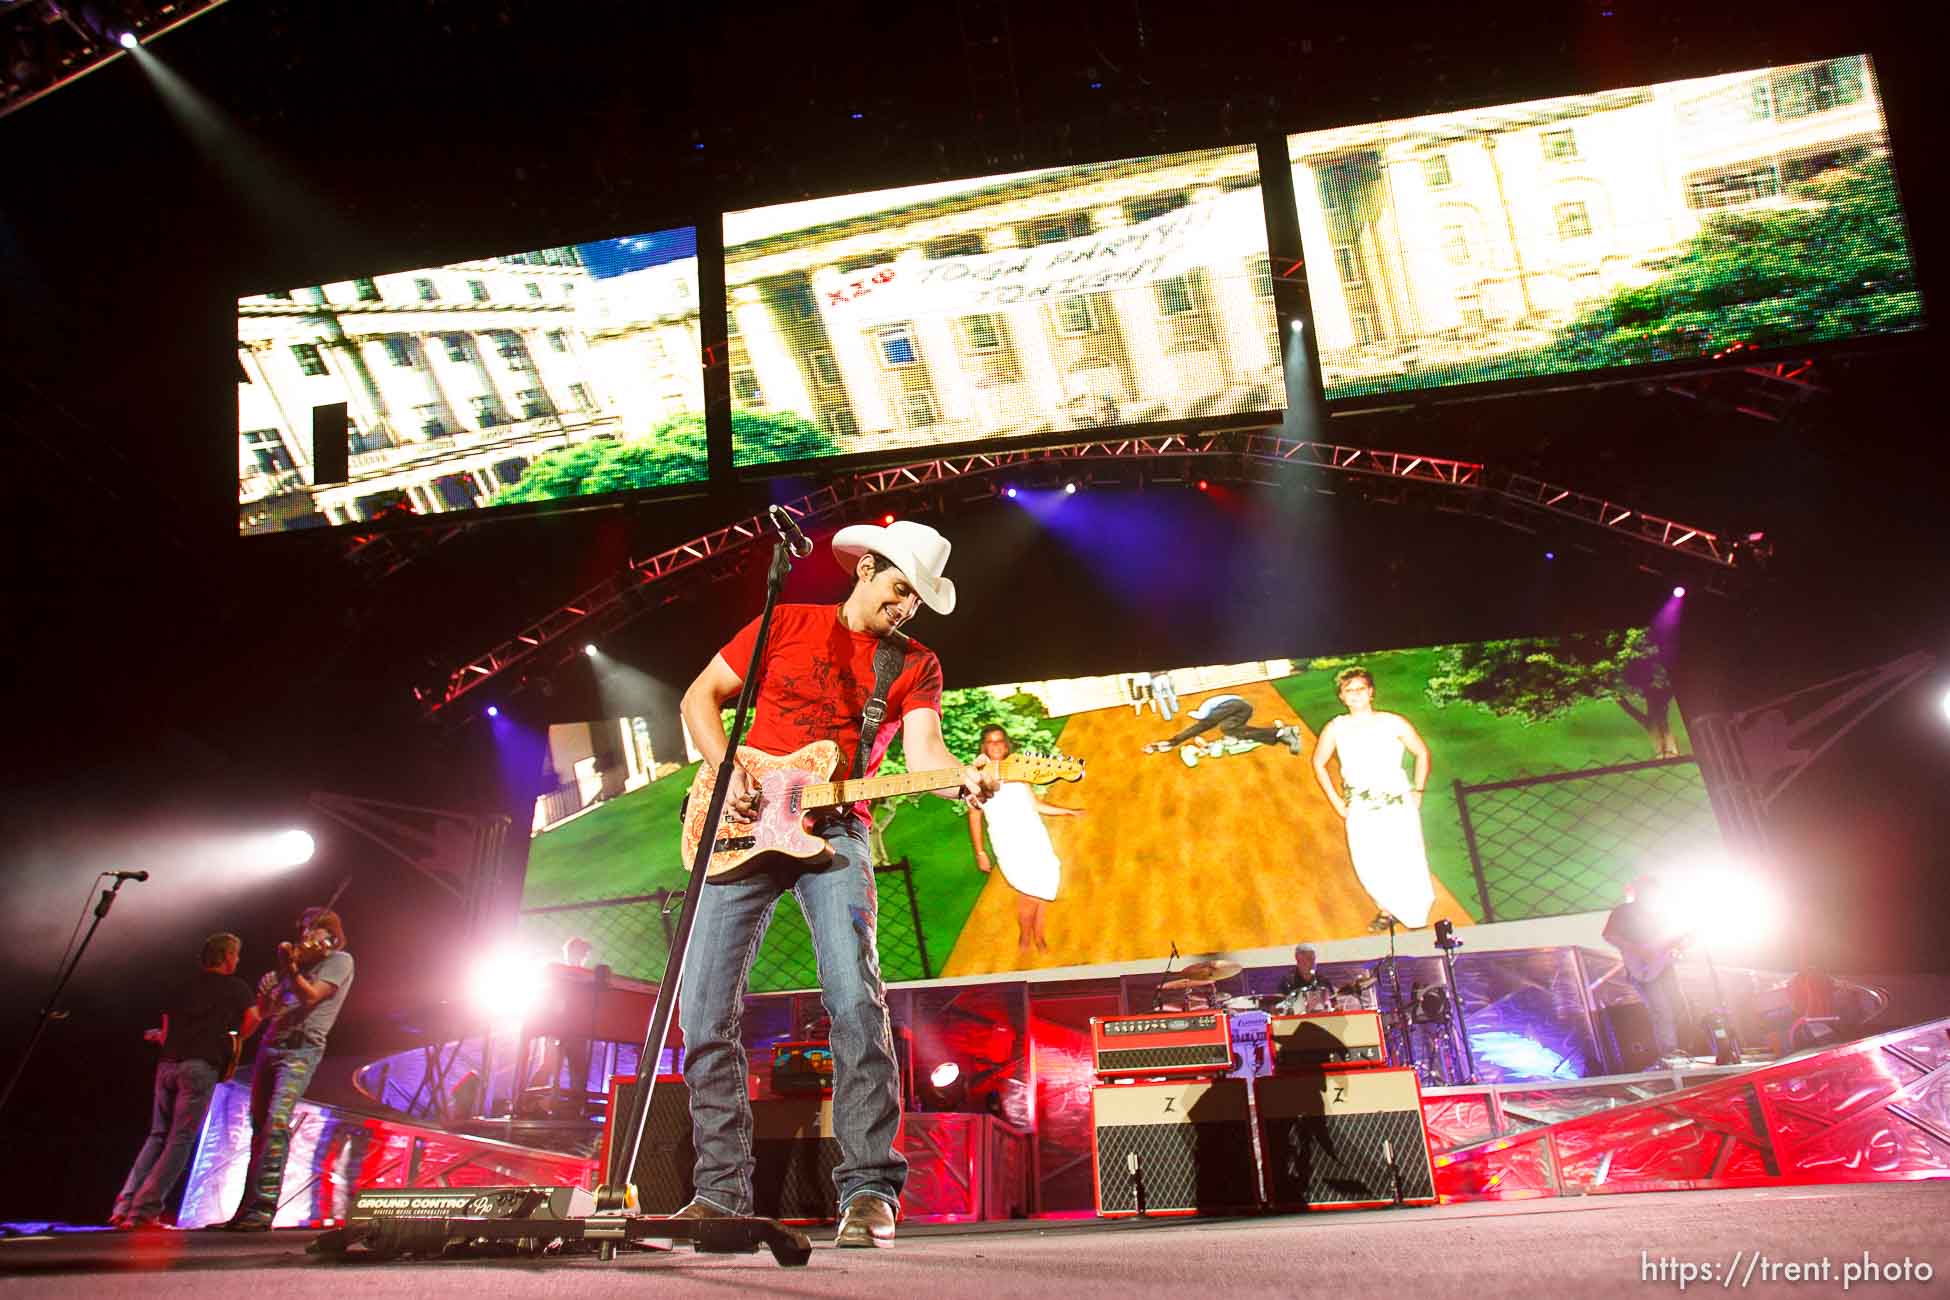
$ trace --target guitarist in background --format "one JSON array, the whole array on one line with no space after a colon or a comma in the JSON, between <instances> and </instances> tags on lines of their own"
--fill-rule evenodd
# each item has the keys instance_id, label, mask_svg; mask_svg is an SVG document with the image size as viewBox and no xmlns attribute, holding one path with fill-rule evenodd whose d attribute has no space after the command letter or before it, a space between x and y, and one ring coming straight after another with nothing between
<instances>
[{"instance_id":1,"label":"guitarist in background","mask_svg":"<svg viewBox=\"0 0 1950 1300\"><path fill-rule=\"evenodd\" d=\"M1664 882L1658 875L1649 874L1638 877L1626 887L1624 901L1610 913L1602 933L1605 940L1619 951L1628 978L1647 1009L1656 1047L1662 1063L1681 1056L1677 1025L1684 1017L1683 997L1675 965L1678 954L1692 941L1670 918Z\"/></svg>"},{"instance_id":2,"label":"guitarist in background","mask_svg":"<svg viewBox=\"0 0 1950 1300\"><path fill-rule=\"evenodd\" d=\"M112 1227L132 1229L155 1227L181 1176L201 1129L216 1084L233 1073L241 1043L256 1027L261 1017L249 985L235 976L241 953L241 940L232 933L217 933L204 940L198 971L170 998L159 1029L148 1030L144 1037L162 1046L162 1058L156 1070L151 1130L116 1199L109 1221Z\"/></svg>"},{"instance_id":3,"label":"guitarist in background","mask_svg":"<svg viewBox=\"0 0 1950 1300\"><path fill-rule=\"evenodd\" d=\"M214 1226L227 1231L252 1232L269 1230L276 1211L289 1149L292 1117L324 1053L327 1036L341 1010L354 975L354 960L346 949L345 931L339 916L328 908L306 908L297 925L298 942L279 944L277 968L261 978L256 1001L268 1024L258 1051L252 1081L251 1114L253 1130L252 1153L238 1210L228 1222Z\"/></svg>"},{"instance_id":4,"label":"guitarist in background","mask_svg":"<svg viewBox=\"0 0 1950 1300\"><path fill-rule=\"evenodd\" d=\"M813 828L833 849L824 866L771 867L704 885L689 946L680 1009L696 1156L695 1197L676 1217L709 1218L753 1213L752 1117L739 1023L749 969L775 904L790 890L804 914L816 953L835 1066L833 1111L842 1160L833 1172L843 1213L836 1244L845 1247L891 1246L907 1169L894 1144L900 1117L900 1085L876 943L876 897L864 804L840 809ZM998 788L998 776L959 764L943 743L940 711L943 672L935 655L900 631L922 604L944 616L955 608L955 587L943 574L951 544L933 528L909 521L842 528L831 542L835 558L856 580L842 605L780 605L775 610L746 746L781 756L824 738L841 749L840 778L852 771L865 708L875 685L874 653L887 637L905 648L900 672L887 692L885 716L862 772L871 776L898 730L909 769L961 768L961 790L943 794L977 806ZM705 764L715 769L728 747L720 710L740 692L759 628L747 624L707 665L684 694L681 713ZM732 767L725 820L749 823L760 816L761 788L745 767Z\"/></svg>"}]
</instances>

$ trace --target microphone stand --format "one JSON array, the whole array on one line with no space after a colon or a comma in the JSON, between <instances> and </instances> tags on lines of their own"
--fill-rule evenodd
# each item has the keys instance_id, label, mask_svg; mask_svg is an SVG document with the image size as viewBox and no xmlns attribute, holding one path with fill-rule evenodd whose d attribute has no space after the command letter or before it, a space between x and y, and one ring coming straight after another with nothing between
<instances>
[{"instance_id":1,"label":"microphone stand","mask_svg":"<svg viewBox=\"0 0 1950 1300\"><path fill-rule=\"evenodd\" d=\"M0 1112L4 1112L5 1106L25 1072L28 1063L51 1021L56 1017L55 1006L102 921L106 916L127 877L118 875L111 887L104 889L94 909L94 919L58 980L41 1011L34 1031L27 1043L4 1090L0 1092Z\"/></svg>"},{"instance_id":2,"label":"microphone stand","mask_svg":"<svg viewBox=\"0 0 1950 1300\"><path fill-rule=\"evenodd\" d=\"M685 957L701 894L706 884L708 864L715 848L737 750L755 700L775 608L791 566L792 552L783 535L775 544L756 639L708 808L676 928L639 1060L638 1082L627 1126L619 1132L624 1140L612 1146L612 1164L596 1194L598 1212L623 1213L632 1210L630 1190L644 1133L661 1054L677 1005ZM614 1243L602 1242L605 1259Z\"/></svg>"},{"instance_id":3,"label":"microphone stand","mask_svg":"<svg viewBox=\"0 0 1950 1300\"><path fill-rule=\"evenodd\" d=\"M1172 966L1179 954L1173 939L1166 967L1160 978L1160 982L1155 987L1150 1011L1156 1013L1162 1006L1164 991L1164 980L1170 975Z\"/></svg>"}]
</instances>

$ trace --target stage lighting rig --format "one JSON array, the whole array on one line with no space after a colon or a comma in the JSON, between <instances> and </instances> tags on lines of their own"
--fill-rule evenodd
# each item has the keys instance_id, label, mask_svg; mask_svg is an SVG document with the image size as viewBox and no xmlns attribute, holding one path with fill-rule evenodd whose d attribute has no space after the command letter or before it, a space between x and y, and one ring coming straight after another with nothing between
<instances>
[{"instance_id":1,"label":"stage lighting rig","mask_svg":"<svg viewBox=\"0 0 1950 1300\"><path fill-rule=\"evenodd\" d=\"M13 112L223 3L219 0L121 0L116 12L117 26L110 30L94 6L72 6L64 0L0 4L0 15L31 14L35 22L16 22L0 33L0 117Z\"/></svg>"}]
</instances>

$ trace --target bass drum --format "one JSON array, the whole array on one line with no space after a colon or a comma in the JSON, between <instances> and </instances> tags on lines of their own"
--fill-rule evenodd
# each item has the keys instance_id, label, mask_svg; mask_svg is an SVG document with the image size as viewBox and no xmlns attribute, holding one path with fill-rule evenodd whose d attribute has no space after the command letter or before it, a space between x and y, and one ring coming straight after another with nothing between
<instances>
[{"instance_id":1,"label":"bass drum","mask_svg":"<svg viewBox=\"0 0 1950 1300\"><path fill-rule=\"evenodd\" d=\"M1285 1015L1332 1013L1336 1008L1334 998L1330 989L1324 985L1317 986L1292 992L1284 996L1276 1007L1276 1014Z\"/></svg>"}]
</instances>

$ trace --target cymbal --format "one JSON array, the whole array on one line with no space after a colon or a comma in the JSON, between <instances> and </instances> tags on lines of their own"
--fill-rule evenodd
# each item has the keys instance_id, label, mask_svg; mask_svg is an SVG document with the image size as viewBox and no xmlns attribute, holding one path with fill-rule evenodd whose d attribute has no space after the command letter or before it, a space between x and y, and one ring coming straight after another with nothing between
<instances>
[{"instance_id":1,"label":"cymbal","mask_svg":"<svg viewBox=\"0 0 1950 1300\"><path fill-rule=\"evenodd\" d=\"M1160 983L1158 987L1167 990L1182 990L1190 988L1203 988L1211 986L1213 981L1205 979L1181 978L1177 978Z\"/></svg>"},{"instance_id":2,"label":"cymbal","mask_svg":"<svg viewBox=\"0 0 1950 1300\"><path fill-rule=\"evenodd\" d=\"M1179 971L1179 978L1189 983L1208 983L1231 978L1240 974L1243 968L1239 962L1223 959L1208 959L1189 964Z\"/></svg>"}]
</instances>

